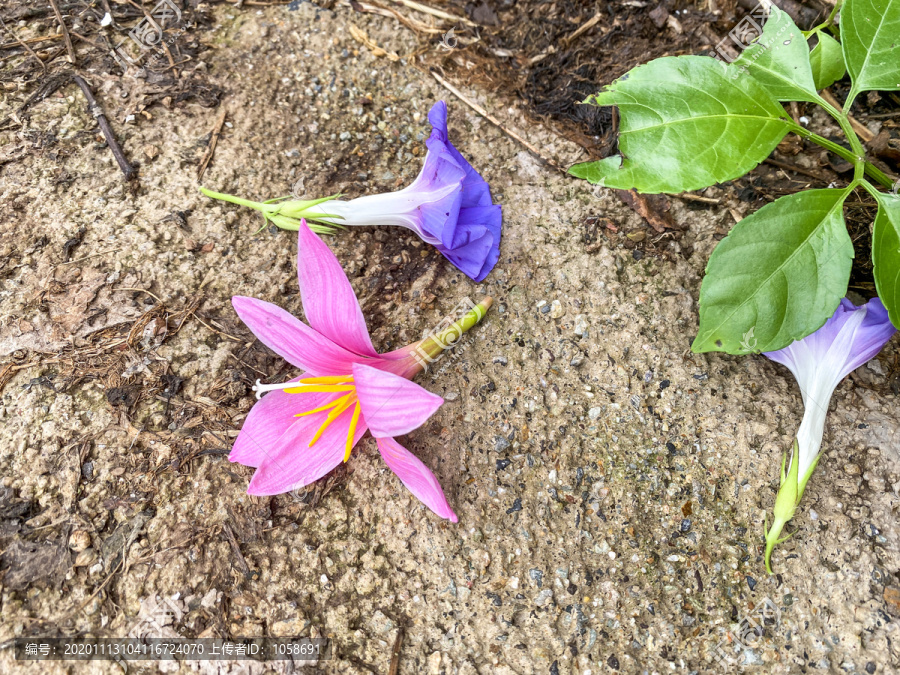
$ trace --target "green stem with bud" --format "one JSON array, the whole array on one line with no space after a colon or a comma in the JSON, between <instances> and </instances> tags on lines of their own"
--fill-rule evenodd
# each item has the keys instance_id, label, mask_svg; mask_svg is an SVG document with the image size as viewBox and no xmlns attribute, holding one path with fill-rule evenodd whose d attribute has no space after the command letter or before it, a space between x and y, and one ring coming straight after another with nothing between
<instances>
[{"instance_id":1,"label":"green stem with bud","mask_svg":"<svg viewBox=\"0 0 900 675\"><path fill-rule=\"evenodd\" d=\"M799 477L799 451L798 444L795 438L793 447L789 474L785 472L786 456L783 456L781 472L781 483L773 511L774 520L771 527L765 530L766 547L765 552L765 565L768 573L773 574L771 567L771 556L775 546L787 540L791 535L779 538L782 531L795 514L806 488L808 482L819 461L818 456L803 477Z\"/></svg>"},{"instance_id":2,"label":"green stem with bud","mask_svg":"<svg viewBox=\"0 0 900 675\"><path fill-rule=\"evenodd\" d=\"M263 215L265 223L271 223L284 230L298 231L302 219L306 219L311 230L320 234L332 234L341 225L321 222L321 218L338 218L338 216L309 211L312 207L337 198L339 194L313 200L292 200L278 199L265 202L256 202L235 196L217 192L201 187L200 192L208 197L255 209Z\"/></svg>"}]
</instances>

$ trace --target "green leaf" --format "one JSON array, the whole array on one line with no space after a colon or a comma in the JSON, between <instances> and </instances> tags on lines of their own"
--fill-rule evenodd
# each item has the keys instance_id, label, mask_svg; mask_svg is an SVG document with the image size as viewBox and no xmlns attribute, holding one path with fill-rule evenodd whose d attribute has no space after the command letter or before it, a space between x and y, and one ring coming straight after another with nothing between
<instances>
[{"instance_id":1,"label":"green leaf","mask_svg":"<svg viewBox=\"0 0 900 675\"><path fill-rule=\"evenodd\" d=\"M900 0L845 0L840 15L841 41L846 64L852 79L855 92L871 90L900 90Z\"/></svg>"},{"instance_id":2,"label":"green leaf","mask_svg":"<svg viewBox=\"0 0 900 675\"><path fill-rule=\"evenodd\" d=\"M644 193L679 192L699 189L744 175L768 156L789 130L786 111L763 87L752 78L732 79L726 64L705 56L662 57L634 69L585 103L619 106L620 118L619 150L625 158L612 157L596 163L571 167L570 173L613 188L626 189L635 188Z\"/></svg>"},{"instance_id":3,"label":"green leaf","mask_svg":"<svg viewBox=\"0 0 900 675\"><path fill-rule=\"evenodd\" d=\"M740 84L742 75L748 73L766 88L772 96L781 101L816 101L817 92L810 63L810 52L805 38L788 14L772 5L769 17L764 26L762 34L748 46L730 66L731 76Z\"/></svg>"},{"instance_id":4,"label":"green leaf","mask_svg":"<svg viewBox=\"0 0 900 675\"><path fill-rule=\"evenodd\" d=\"M894 326L900 326L900 196L892 193L879 193L877 197L878 207L873 232L872 254L876 287L880 298L888 311L890 319Z\"/></svg>"},{"instance_id":5,"label":"green leaf","mask_svg":"<svg viewBox=\"0 0 900 675\"><path fill-rule=\"evenodd\" d=\"M830 86L835 82L843 78L846 71L843 54L840 43L829 35L820 31L817 35L818 42L810 54L810 59L816 90L821 90Z\"/></svg>"},{"instance_id":6,"label":"green leaf","mask_svg":"<svg viewBox=\"0 0 900 675\"><path fill-rule=\"evenodd\" d=\"M780 349L818 329L833 313L846 292L854 250L844 222L842 205L850 190L822 189L802 192L780 198L740 221L712 253L700 293L700 327L692 348L695 352L722 351L734 354Z\"/></svg>"}]
</instances>

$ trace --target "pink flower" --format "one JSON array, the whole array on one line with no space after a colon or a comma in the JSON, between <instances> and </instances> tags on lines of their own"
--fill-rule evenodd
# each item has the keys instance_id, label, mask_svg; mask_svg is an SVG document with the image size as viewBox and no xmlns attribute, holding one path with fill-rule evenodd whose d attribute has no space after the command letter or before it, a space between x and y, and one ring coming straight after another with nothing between
<instances>
[{"instance_id":1,"label":"pink flower","mask_svg":"<svg viewBox=\"0 0 900 675\"><path fill-rule=\"evenodd\" d=\"M358 301L335 255L302 221L298 234L298 271L301 299L308 326L278 306L257 299L237 296L231 300L237 313L259 340L304 373L286 383L255 386L258 396L269 391L251 410L228 459L257 469L247 490L250 495L275 495L308 485L349 459L351 449L369 429L385 462L415 496L439 516L458 522L431 470L394 439L421 426L441 405L444 400L409 380L423 369L423 358L438 355L448 341L436 336L380 356L372 345ZM489 297L451 327L457 336L478 322L492 303Z\"/></svg>"}]
</instances>

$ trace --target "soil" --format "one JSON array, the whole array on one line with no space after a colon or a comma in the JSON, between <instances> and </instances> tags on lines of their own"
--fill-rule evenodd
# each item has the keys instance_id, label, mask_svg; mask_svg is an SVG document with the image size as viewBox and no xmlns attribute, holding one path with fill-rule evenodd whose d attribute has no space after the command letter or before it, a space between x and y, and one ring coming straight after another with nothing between
<instances>
[{"instance_id":1,"label":"soil","mask_svg":"<svg viewBox=\"0 0 900 675\"><path fill-rule=\"evenodd\" d=\"M788 371L764 358L691 353L700 281L710 252L736 221L768 197L817 179L771 171L703 191L706 202L666 199L672 226L660 233L615 195L552 170L442 87L428 72L435 59L451 59L443 74L561 167L597 154L612 121L554 109L553 85L539 69L526 70L521 82L546 82L532 93L483 81L495 76L461 49L447 53L390 17L298 1L282 7L249 2L242 7L198 5L196 23L171 49L192 59L170 73L164 55L141 78L76 42L82 70L140 178L126 183L77 86L64 82L23 109L45 77L39 70L6 91L0 126L0 420L0 671L121 673L115 662L17 662L9 645L13 637L150 634L166 637L321 636L333 639L335 657L299 672L388 673L396 645L401 673L717 673L727 669L763 672L891 673L900 661L896 631L900 608L900 425L900 352L897 340L838 387L831 404L823 458L769 576L763 567L763 523L774 502L782 453L789 448L802 416L800 391ZM389 228L360 228L327 237L358 295L376 346L382 352L416 340L465 299L495 298L489 316L417 382L447 400L431 421L402 440L435 472L460 520L455 525L433 516L389 472L369 437L360 442L348 463L304 491L265 499L245 494L252 469L226 461L231 444L253 403L252 382L293 376L292 368L255 340L230 308L231 295L259 296L301 316L293 234L267 228L248 210L205 199L197 186L262 199L288 194L353 196L396 189L412 182L424 155L428 108L439 98L449 102L451 140L486 178L505 213L501 260L483 284L474 284L412 234ZM599 86L653 54L643 7L611 4L644 40L605 77L589 70L575 87ZM587 4L578 12L547 8L548 42L594 15ZM777 611L743 650L729 636L769 600ZM702 52L710 40L666 27L655 50ZM818 156L783 148L779 157L832 178ZM222 109L228 113L203 180L196 175ZM485 6L506 23L511 5L440 5L461 16ZM353 25L398 60L377 56L350 34ZM493 36L476 49L546 43ZM146 623L160 603L178 610L161 626ZM201 672L240 672L237 662L204 662ZM157 672L164 667L149 661L130 665L130 672ZM30 37L26 15L8 24ZM595 30L606 36L616 25L603 17ZM24 55L3 62L6 69L23 68ZM826 119L811 114L818 133L828 132Z\"/></svg>"}]
</instances>

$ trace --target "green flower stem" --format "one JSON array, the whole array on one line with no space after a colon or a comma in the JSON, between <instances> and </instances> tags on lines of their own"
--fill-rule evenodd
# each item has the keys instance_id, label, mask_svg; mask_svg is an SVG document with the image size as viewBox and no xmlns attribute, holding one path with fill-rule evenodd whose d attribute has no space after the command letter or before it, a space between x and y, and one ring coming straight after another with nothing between
<instances>
[{"instance_id":1,"label":"green flower stem","mask_svg":"<svg viewBox=\"0 0 900 675\"><path fill-rule=\"evenodd\" d=\"M270 222L281 229L295 231L299 229L301 218L306 218L310 229L314 232L321 234L333 234L340 225L331 223L317 222L322 217L336 217L318 213L310 214L305 212L308 208L333 199L333 197L328 197L317 200L300 201L290 202L282 200L272 200L265 202L256 202L231 195L217 192L200 187L201 193L208 197L251 208L260 212L264 218L264 224L262 229ZM291 206L295 207L296 212L294 216L284 215L282 211Z\"/></svg>"},{"instance_id":2,"label":"green flower stem","mask_svg":"<svg viewBox=\"0 0 900 675\"><path fill-rule=\"evenodd\" d=\"M256 202L231 195L215 192L200 186L201 193L208 197L239 205L246 206L265 213L276 213L279 208L277 204L268 204Z\"/></svg>"},{"instance_id":3,"label":"green flower stem","mask_svg":"<svg viewBox=\"0 0 900 675\"><path fill-rule=\"evenodd\" d=\"M768 573L773 574L771 567L771 555L775 546L787 540L791 535L779 539L782 531L786 525L794 516L801 501L807 485L819 461L821 454L816 457L804 476L799 477L799 452L798 443L795 439L792 451L790 473L785 472L786 456L783 456L781 472L781 483L773 511L774 520L772 526L765 531L766 548L765 553L765 565Z\"/></svg>"},{"instance_id":4,"label":"green flower stem","mask_svg":"<svg viewBox=\"0 0 900 675\"><path fill-rule=\"evenodd\" d=\"M429 362L433 360L445 350L455 345L462 335L480 322L494 301L491 297L487 297L466 313L462 318L440 332L424 339L418 346L417 351L426 357Z\"/></svg>"}]
</instances>

